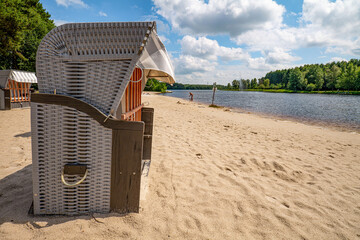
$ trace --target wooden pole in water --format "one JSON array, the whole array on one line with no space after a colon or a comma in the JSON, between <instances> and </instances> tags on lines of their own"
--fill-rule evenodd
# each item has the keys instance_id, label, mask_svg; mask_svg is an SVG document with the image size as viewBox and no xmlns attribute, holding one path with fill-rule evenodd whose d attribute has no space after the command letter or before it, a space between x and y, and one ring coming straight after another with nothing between
<instances>
[{"instance_id":1,"label":"wooden pole in water","mask_svg":"<svg viewBox=\"0 0 360 240\"><path fill-rule=\"evenodd\" d=\"M211 105L214 105L215 94L216 88L216 82L214 82L213 86L213 90L212 103Z\"/></svg>"}]
</instances>

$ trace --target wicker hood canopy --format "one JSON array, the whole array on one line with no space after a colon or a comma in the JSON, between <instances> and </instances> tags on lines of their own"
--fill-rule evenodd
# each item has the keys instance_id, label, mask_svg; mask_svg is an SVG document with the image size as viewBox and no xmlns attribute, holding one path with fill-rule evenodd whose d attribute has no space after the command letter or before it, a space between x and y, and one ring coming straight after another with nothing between
<instances>
[{"instance_id":1,"label":"wicker hood canopy","mask_svg":"<svg viewBox=\"0 0 360 240\"><path fill-rule=\"evenodd\" d=\"M78 98L94 106L107 115L112 109L116 113L135 66L142 68L145 78L156 78L161 81L174 84L174 71L164 45L159 38L156 32L156 22L109 22L107 23L73 23L61 25L48 33L43 39L38 49L36 65L40 93L54 93L71 96Z\"/></svg>"}]
</instances>

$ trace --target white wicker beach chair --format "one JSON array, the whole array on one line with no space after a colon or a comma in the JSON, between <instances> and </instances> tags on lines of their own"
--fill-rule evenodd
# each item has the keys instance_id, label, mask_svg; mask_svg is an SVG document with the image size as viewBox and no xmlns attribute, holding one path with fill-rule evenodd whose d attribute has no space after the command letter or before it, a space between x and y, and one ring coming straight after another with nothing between
<instances>
[{"instance_id":1,"label":"white wicker beach chair","mask_svg":"<svg viewBox=\"0 0 360 240\"><path fill-rule=\"evenodd\" d=\"M173 82L173 71L164 47L159 45L155 22L124 22L120 23L86 23L66 24L54 29L42 40L37 53L37 73L39 94L33 94L31 106L33 173L34 214L63 214L70 215L94 212L108 212L112 210L120 212L137 212L139 208L139 195L144 132L144 123L123 121L118 120L124 111L120 104L132 73L136 65L147 71L159 72L160 80ZM154 41L161 55L165 53L164 58L152 58ZM164 66L157 67L157 61ZM143 74L145 82L147 76ZM149 56L153 61L149 61Z\"/></svg>"}]
</instances>

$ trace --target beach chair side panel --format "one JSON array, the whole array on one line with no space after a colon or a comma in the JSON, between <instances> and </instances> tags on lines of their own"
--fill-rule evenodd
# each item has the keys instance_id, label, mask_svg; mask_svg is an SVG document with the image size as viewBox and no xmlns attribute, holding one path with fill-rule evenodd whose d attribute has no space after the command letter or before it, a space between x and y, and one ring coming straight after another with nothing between
<instances>
[{"instance_id":1,"label":"beach chair side panel","mask_svg":"<svg viewBox=\"0 0 360 240\"><path fill-rule=\"evenodd\" d=\"M42 104L32 103L33 170L34 214L66 214L71 215L82 214L92 212L110 212L110 204L111 168L112 130L102 126L86 114L80 112L75 109L67 107L48 104ZM85 164L88 170L88 174L84 182L74 187L65 186L61 180L61 174L65 164L76 163ZM82 176L65 176L66 182L75 182L80 180Z\"/></svg>"}]
</instances>

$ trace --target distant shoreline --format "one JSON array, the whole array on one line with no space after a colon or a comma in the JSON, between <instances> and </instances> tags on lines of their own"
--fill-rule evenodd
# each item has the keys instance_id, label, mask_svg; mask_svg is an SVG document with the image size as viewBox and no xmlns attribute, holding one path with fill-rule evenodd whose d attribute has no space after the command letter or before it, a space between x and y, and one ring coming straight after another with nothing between
<instances>
[{"instance_id":1,"label":"distant shoreline","mask_svg":"<svg viewBox=\"0 0 360 240\"><path fill-rule=\"evenodd\" d=\"M336 91L338 90L330 91L298 91L283 89L243 89L241 90L223 90L226 91L244 91L261 92L280 93L296 93L315 94L329 94L348 95L360 95L360 91Z\"/></svg>"},{"instance_id":2,"label":"distant shoreline","mask_svg":"<svg viewBox=\"0 0 360 240\"><path fill-rule=\"evenodd\" d=\"M243 89L239 90L231 89L218 89L221 91L241 91L260 92L280 93L296 93L315 94L328 94L347 95L360 95L360 91L339 91L335 90L329 91L298 91L283 89ZM209 89L184 89L173 89L171 88L167 90L173 91L175 90L176 91L180 90L181 91L192 91L196 90L201 91L208 91L213 89Z\"/></svg>"}]
</instances>

